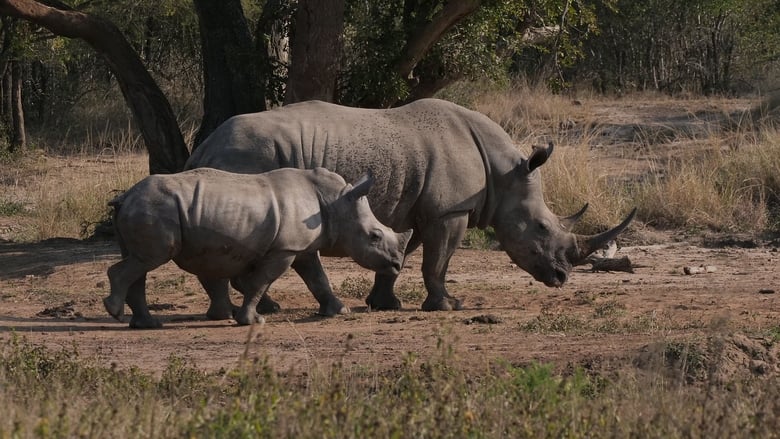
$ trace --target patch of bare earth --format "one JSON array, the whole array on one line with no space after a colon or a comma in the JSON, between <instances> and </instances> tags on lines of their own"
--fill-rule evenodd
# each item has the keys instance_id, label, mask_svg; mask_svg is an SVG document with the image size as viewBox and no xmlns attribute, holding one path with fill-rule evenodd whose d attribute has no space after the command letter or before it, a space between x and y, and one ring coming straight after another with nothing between
<instances>
[{"instance_id":1,"label":"patch of bare earth","mask_svg":"<svg viewBox=\"0 0 780 439\"><path fill-rule=\"evenodd\" d=\"M244 357L268 357L277 368L302 372L336 361L356 367L390 367L401 362L407 353L436 354L442 341L453 346L457 354L478 371L499 358L521 365L532 361L551 362L559 366L618 367L634 360L652 344L674 340L705 341L710 337L737 331L747 341L778 325L780 314L780 273L776 270L780 257L776 248L702 248L682 243L622 248L617 255L628 256L636 267L634 273L593 273L586 267L578 268L563 289L546 288L514 265L502 251L459 250L451 262L448 286L452 294L464 300L465 309L458 312L420 312L423 288L420 277L421 252L413 253L397 287L406 300L402 312L368 312L353 290L342 297L353 313L328 319L315 316L316 303L299 278L291 271L273 285L270 293L284 306L281 313L267 316L265 325L238 327L235 322L206 320L207 298L194 277L169 264L148 275L148 298L155 314L162 317L164 329L149 331L132 330L106 315L101 300L108 292L105 269L118 259L118 250L112 243L54 240L35 244L0 242L0 340L16 336L56 349L76 347L80 354L95 357L101 362L159 372L173 355L186 358L199 367L211 370L235 367ZM335 288L361 278L370 279L369 273L345 259L325 259L326 269ZM738 359L762 373L775 373L778 365L776 352L764 358ZM694 275L684 275L685 266L711 266L716 270Z\"/></svg>"}]
</instances>

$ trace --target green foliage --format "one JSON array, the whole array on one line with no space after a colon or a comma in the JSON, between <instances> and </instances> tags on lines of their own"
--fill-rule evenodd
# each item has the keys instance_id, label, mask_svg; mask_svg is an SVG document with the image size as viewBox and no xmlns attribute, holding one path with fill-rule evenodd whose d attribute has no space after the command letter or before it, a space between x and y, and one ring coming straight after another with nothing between
<instances>
[{"instance_id":1,"label":"green foliage","mask_svg":"<svg viewBox=\"0 0 780 439\"><path fill-rule=\"evenodd\" d=\"M776 326L774 327L769 329L768 334L769 339L772 343L776 343L780 342L780 326Z\"/></svg>"},{"instance_id":2,"label":"green foliage","mask_svg":"<svg viewBox=\"0 0 780 439\"><path fill-rule=\"evenodd\" d=\"M463 248L480 249L494 249L497 245L497 240L494 229L491 227L484 229L471 228L467 230L462 243Z\"/></svg>"},{"instance_id":3,"label":"green foliage","mask_svg":"<svg viewBox=\"0 0 780 439\"><path fill-rule=\"evenodd\" d=\"M23 202L0 199L0 216L11 216L23 214L27 211L26 207L26 203Z\"/></svg>"},{"instance_id":4,"label":"green foliage","mask_svg":"<svg viewBox=\"0 0 780 439\"><path fill-rule=\"evenodd\" d=\"M494 0L485 2L472 14L466 17L442 36L416 65L411 78L400 78L395 67L405 45L418 32L442 9L446 1L405 2L401 0L387 0L368 2L349 0L347 4L344 75L341 86L341 102L353 105L386 106L406 99L429 96L457 80L489 80L506 82L511 71L510 66L521 52L532 45L525 33L532 28L545 26L550 23L562 24L562 29L549 38L533 43L536 49L552 54L554 64L569 65L581 57L580 40L596 30L595 14L589 2L577 1L548 0L540 2L520 2L512 0Z\"/></svg>"},{"instance_id":5,"label":"green foliage","mask_svg":"<svg viewBox=\"0 0 780 439\"><path fill-rule=\"evenodd\" d=\"M409 93L408 85L397 75L392 67L402 48L405 40L401 21L399 17L403 16L403 2L395 0L385 0L373 2L351 1L346 2L344 72L340 81L340 101L344 103L358 104L362 102L391 102L405 99Z\"/></svg>"},{"instance_id":6,"label":"green foliage","mask_svg":"<svg viewBox=\"0 0 780 439\"><path fill-rule=\"evenodd\" d=\"M598 90L607 91L620 91L652 89L674 92L719 93L744 89L746 84L755 83L756 78L767 74L766 68L776 63L780 56L780 34L776 31L780 24L780 8L775 0L701 0L682 2L670 0L655 0L639 2L630 0L617 0L614 7L599 6L596 10L597 19L602 32L598 37L590 39L585 45L585 51L591 55L568 71L569 76L591 77Z\"/></svg>"}]
</instances>

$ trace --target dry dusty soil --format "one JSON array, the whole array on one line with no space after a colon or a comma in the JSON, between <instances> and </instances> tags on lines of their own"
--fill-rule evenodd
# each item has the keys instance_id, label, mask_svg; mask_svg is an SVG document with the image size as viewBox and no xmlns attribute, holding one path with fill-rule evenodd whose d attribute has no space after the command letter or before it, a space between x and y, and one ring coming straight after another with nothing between
<instances>
[{"instance_id":1,"label":"dry dusty soil","mask_svg":"<svg viewBox=\"0 0 780 439\"><path fill-rule=\"evenodd\" d=\"M0 239L0 346L15 335L55 349L76 349L81 356L95 358L98 362L159 373L173 356L181 357L200 368L216 371L236 366L243 358L266 357L274 367L301 373L337 361L353 367L394 367L410 353L436 355L442 344L452 347L465 364L478 370L501 358L515 364L546 362L562 369L572 365L608 369L640 364L642 355L658 343L679 340L704 344L713 337L724 335L733 347L728 355L735 367L761 373L778 373L778 350L767 342L767 334L776 334L780 323L780 254L777 243L727 238L687 240L672 232L654 240L652 246L625 242L616 257L629 256L635 272L592 272L587 265L576 268L564 288L549 289L515 266L502 251L460 249L449 266L448 285L451 294L464 300L463 311L425 313L418 310L425 294L420 273L421 251L412 254L396 287L405 307L399 312L369 312L363 301L372 280L370 273L346 259L325 258L325 267L338 294L353 313L328 319L316 316L316 303L301 280L290 271L271 287L271 295L283 306L283 311L266 317L266 324L240 328L234 321L210 321L205 318L207 298L194 277L169 264L149 274L147 282L149 303L165 325L159 330L134 331L107 315L100 300L108 293L106 269L120 258L117 246L109 241L90 242L61 238L34 243L18 243ZM700 274L686 275L684 267L711 267Z\"/></svg>"}]
</instances>

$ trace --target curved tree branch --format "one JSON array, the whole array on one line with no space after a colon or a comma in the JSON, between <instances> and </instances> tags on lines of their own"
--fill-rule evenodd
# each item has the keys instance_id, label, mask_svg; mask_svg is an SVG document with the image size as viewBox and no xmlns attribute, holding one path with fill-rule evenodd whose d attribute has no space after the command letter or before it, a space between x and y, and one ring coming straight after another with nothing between
<instances>
[{"instance_id":1,"label":"curved tree branch","mask_svg":"<svg viewBox=\"0 0 780 439\"><path fill-rule=\"evenodd\" d=\"M408 78L414 68L436 42L438 42L445 33L464 18L471 14L479 8L481 0L449 0L440 11L436 13L426 25L418 29L411 35L402 51L401 56L395 67L397 74L403 78Z\"/></svg>"},{"instance_id":2,"label":"curved tree branch","mask_svg":"<svg viewBox=\"0 0 780 439\"><path fill-rule=\"evenodd\" d=\"M173 173L181 170L189 154L174 114L167 99L147 70L136 52L114 24L104 19L73 10L50 7L34 0L0 0L0 14L23 19L46 28L53 33L64 37L81 39L97 51L106 61L118 81L120 88L142 134L149 153L149 165L150 173ZM60 3L56 2L58 7L66 7Z\"/></svg>"}]
</instances>

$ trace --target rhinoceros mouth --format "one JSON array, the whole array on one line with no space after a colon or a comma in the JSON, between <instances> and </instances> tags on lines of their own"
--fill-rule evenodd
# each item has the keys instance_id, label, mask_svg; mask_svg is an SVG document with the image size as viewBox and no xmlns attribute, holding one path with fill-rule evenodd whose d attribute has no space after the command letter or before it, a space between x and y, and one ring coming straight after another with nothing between
<instances>
[{"instance_id":1,"label":"rhinoceros mouth","mask_svg":"<svg viewBox=\"0 0 780 439\"><path fill-rule=\"evenodd\" d=\"M551 287L560 288L567 282L568 278L568 271L561 267L555 267L552 272L548 273L547 277L543 279L536 279L539 281L543 282L546 286Z\"/></svg>"},{"instance_id":2,"label":"rhinoceros mouth","mask_svg":"<svg viewBox=\"0 0 780 439\"><path fill-rule=\"evenodd\" d=\"M536 281L541 282L548 287L561 288L568 280L570 268L567 268L566 264L562 264L558 262L551 261L550 265L537 264L530 267L524 267L513 258L511 258L515 263L519 267L530 274Z\"/></svg>"},{"instance_id":3,"label":"rhinoceros mouth","mask_svg":"<svg viewBox=\"0 0 780 439\"><path fill-rule=\"evenodd\" d=\"M400 273L402 266L401 262L395 261L390 265L389 271L390 270L392 274L396 275Z\"/></svg>"},{"instance_id":4,"label":"rhinoceros mouth","mask_svg":"<svg viewBox=\"0 0 780 439\"><path fill-rule=\"evenodd\" d=\"M375 267L363 267L375 270L379 274L390 275L397 276L400 272L402 268L402 263L398 261L393 261L379 268Z\"/></svg>"}]
</instances>

